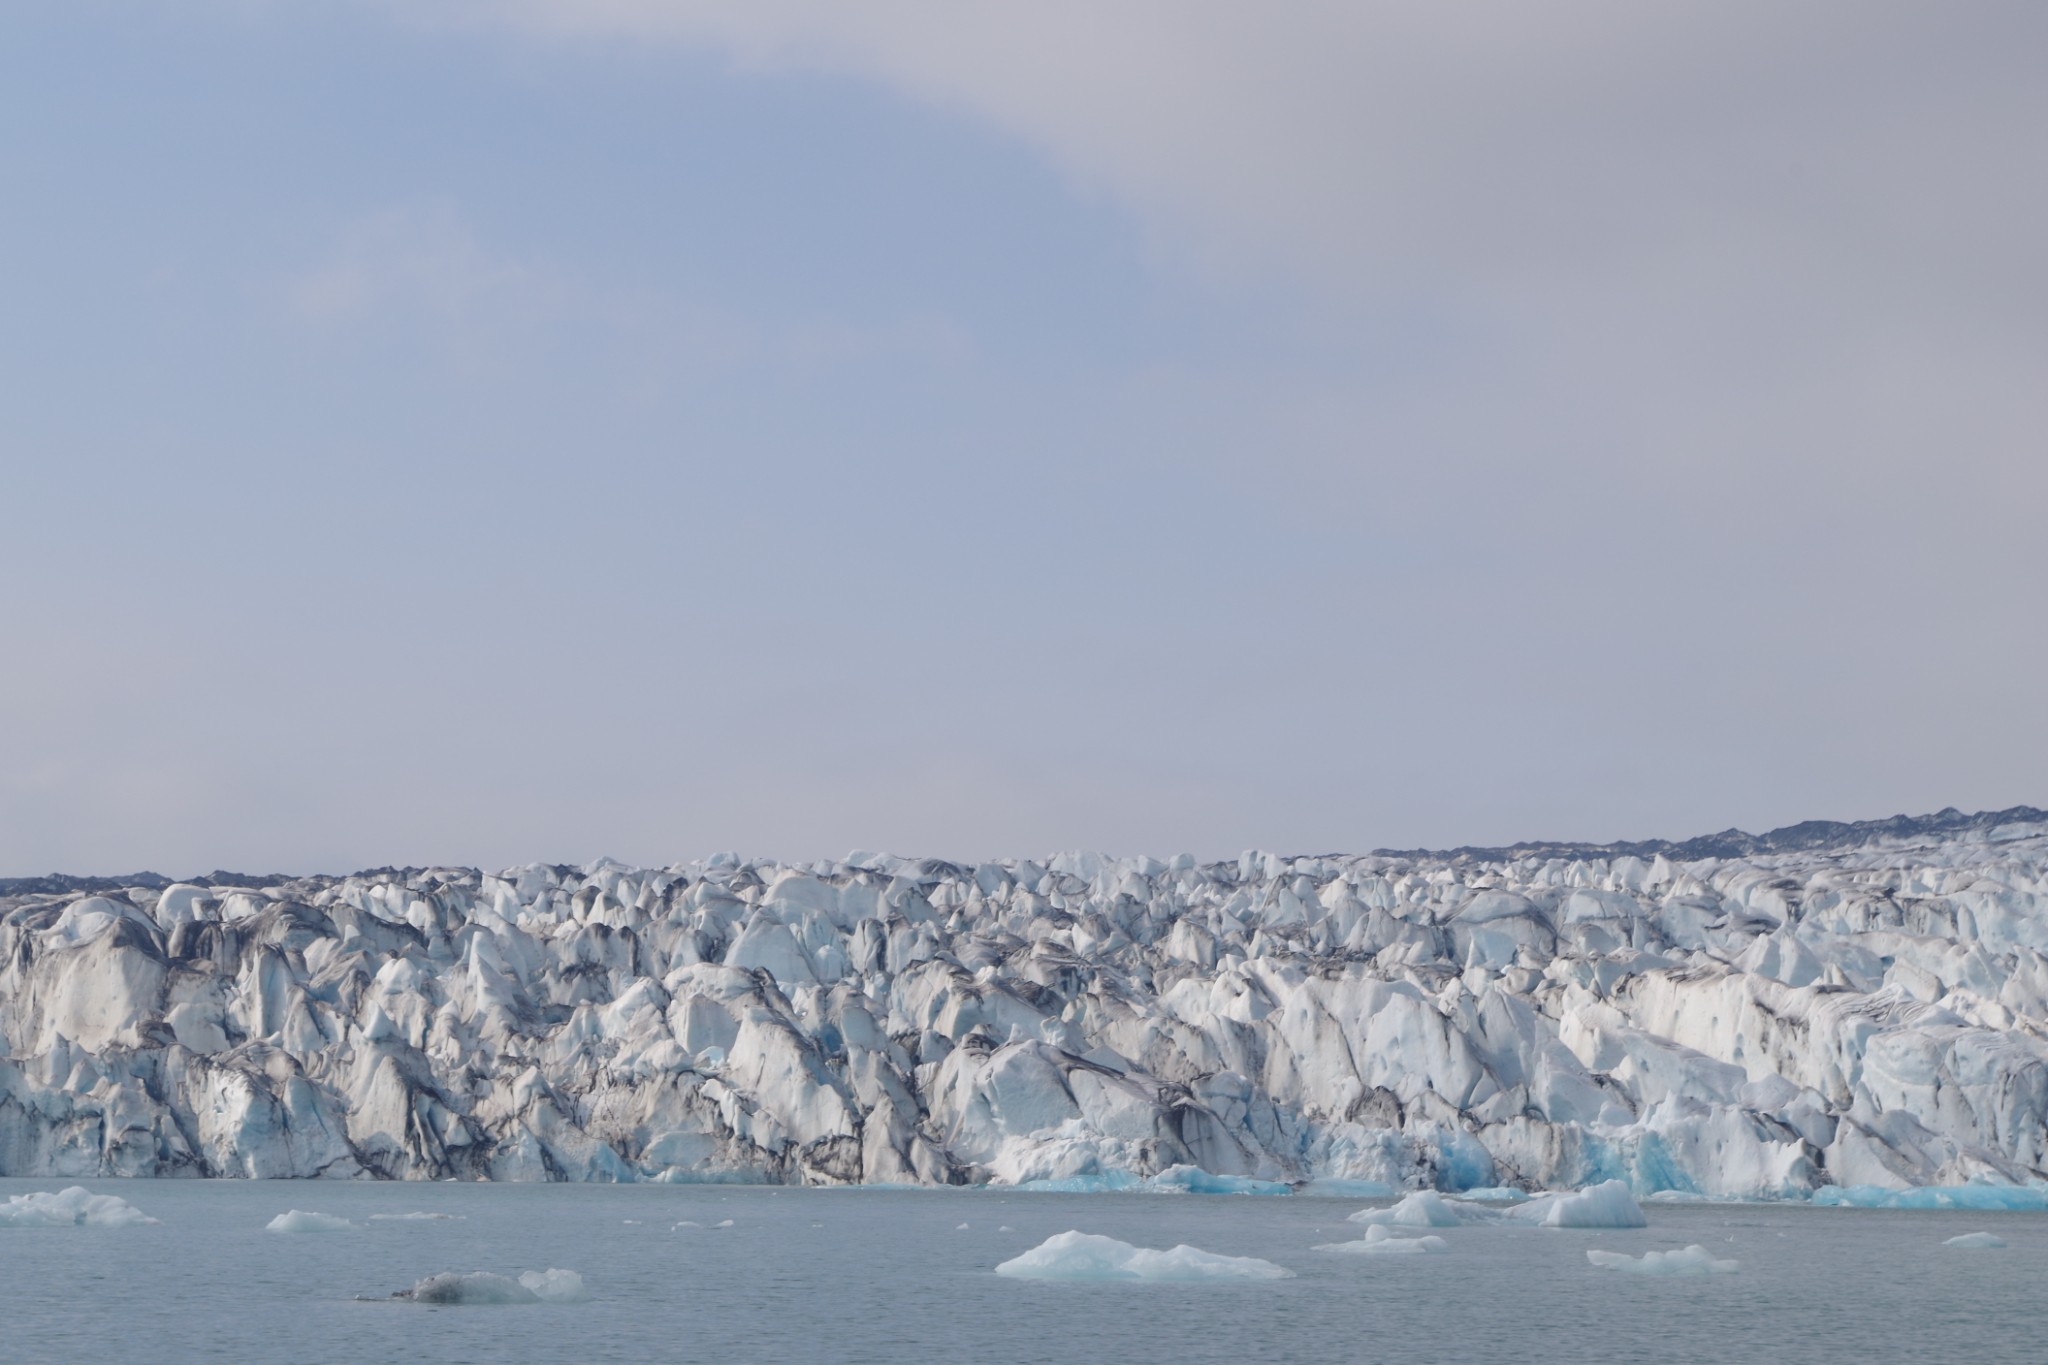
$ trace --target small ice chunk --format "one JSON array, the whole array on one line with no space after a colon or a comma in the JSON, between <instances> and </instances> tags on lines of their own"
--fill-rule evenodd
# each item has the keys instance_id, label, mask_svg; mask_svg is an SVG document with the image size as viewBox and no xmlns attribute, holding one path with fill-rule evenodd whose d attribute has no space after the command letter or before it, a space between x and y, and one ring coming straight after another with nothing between
<instances>
[{"instance_id":1,"label":"small ice chunk","mask_svg":"<svg viewBox=\"0 0 2048 1365\"><path fill-rule=\"evenodd\" d=\"M1732 1259L1717 1259L1701 1245L1693 1244L1681 1249L1648 1252L1640 1258L1618 1253L1589 1249L1585 1253L1590 1263L1597 1267L1638 1274L1664 1276L1718 1274L1733 1273L1739 1269L1739 1262Z\"/></svg>"},{"instance_id":2,"label":"small ice chunk","mask_svg":"<svg viewBox=\"0 0 2048 1365\"><path fill-rule=\"evenodd\" d=\"M1015 1230L1008 1225L1000 1225L998 1229L999 1232L1014 1232Z\"/></svg>"},{"instance_id":3,"label":"small ice chunk","mask_svg":"<svg viewBox=\"0 0 2048 1365\"><path fill-rule=\"evenodd\" d=\"M1499 1203L1522 1203L1529 1199L1527 1192L1509 1186L1485 1186L1454 1193L1448 1197L1461 1201Z\"/></svg>"},{"instance_id":4,"label":"small ice chunk","mask_svg":"<svg viewBox=\"0 0 2048 1365\"><path fill-rule=\"evenodd\" d=\"M1457 1209L1435 1191L1425 1190L1412 1193L1388 1208L1362 1210L1349 1215L1349 1221L1370 1224L1385 1224L1408 1227L1460 1227L1464 1221Z\"/></svg>"},{"instance_id":5,"label":"small ice chunk","mask_svg":"<svg viewBox=\"0 0 2048 1365\"><path fill-rule=\"evenodd\" d=\"M956 1230L969 1230L971 1225L967 1222L962 1222L956 1226Z\"/></svg>"},{"instance_id":6,"label":"small ice chunk","mask_svg":"<svg viewBox=\"0 0 2048 1365\"><path fill-rule=\"evenodd\" d=\"M569 1303L586 1301L587 1297L581 1275L573 1270L551 1268L545 1271L528 1271L521 1274L518 1282L542 1302Z\"/></svg>"},{"instance_id":7,"label":"small ice chunk","mask_svg":"<svg viewBox=\"0 0 2048 1365\"><path fill-rule=\"evenodd\" d=\"M1396 1236L1386 1224L1373 1224L1368 1227L1363 1238L1353 1241L1316 1245L1313 1250L1347 1254L1401 1255L1434 1254L1449 1251L1449 1245L1443 1238L1433 1235L1410 1238Z\"/></svg>"},{"instance_id":8,"label":"small ice chunk","mask_svg":"<svg viewBox=\"0 0 2048 1365\"><path fill-rule=\"evenodd\" d=\"M1943 1245L1960 1249L1997 1249L2007 1247L2008 1243L2002 1238L1987 1232L1978 1232L1949 1238L1944 1241Z\"/></svg>"},{"instance_id":9,"label":"small ice chunk","mask_svg":"<svg viewBox=\"0 0 2048 1365\"><path fill-rule=\"evenodd\" d=\"M728 1228L734 1226L734 1219L728 1218L713 1225L716 1228Z\"/></svg>"},{"instance_id":10,"label":"small ice chunk","mask_svg":"<svg viewBox=\"0 0 2048 1365\"><path fill-rule=\"evenodd\" d=\"M440 1221L462 1221L466 1216L442 1212L431 1212L414 1211L402 1213L386 1213L369 1215L368 1221L407 1222Z\"/></svg>"},{"instance_id":11,"label":"small ice chunk","mask_svg":"<svg viewBox=\"0 0 2048 1365\"><path fill-rule=\"evenodd\" d=\"M81 1186L71 1186L59 1192L37 1192L9 1197L5 1204L0 1206L0 1228L83 1226L105 1227L154 1225L159 1222L117 1196L92 1194Z\"/></svg>"},{"instance_id":12,"label":"small ice chunk","mask_svg":"<svg viewBox=\"0 0 2048 1365\"><path fill-rule=\"evenodd\" d=\"M1267 1280L1291 1277L1291 1272L1271 1262L1255 1258L1220 1255L1182 1244L1166 1251L1139 1247L1105 1236L1070 1230L1047 1239L1040 1245L995 1267L997 1274L1011 1277L1082 1280L1207 1281L1221 1279Z\"/></svg>"},{"instance_id":13,"label":"small ice chunk","mask_svg":"<svg viewBox=\"0 0 2048 1365\"><path fill-rule=\"evenodd\" d=\"M395 1297L422 1304L471 1306L476 1305L526 1304L540 1302L538 1295L519 1281L509 1277L488 1272L446 1272L429 1276L417 1282L410 1290L400 1291Z\"/></svg>"},{"instance_id":14,"label":"small ice chunk","mask_svg":"<svg viewBox=\"0 0 2048 1365\"><path fill-rule=\"evenodd\" d=\"M683 1220L672 1224L670 1230L674 1231L686 1228L701 1228L701 1224L691 1220Z\"/></svg>"},{"instance_id":15,"label":"small ice chunk","mask_svg":"<svg viewBox=\"0 0 2048 1365\"><path fill-rule=\"evenodd\" d=\"M272 1219L266 1226L266 1230L275 1233L308 1233L341 1231L354 1229L357 1225L344 1218L320 1213L293 1209Z\"/></svg>"},{"instance_id":16,"label":"small ice chunk","mask_svg":"<svg viewBox=\"0 0 2048 1365\"><path fill-rule=\"evenodd\" d=\"M1507 1217L1553 1228L1640 1228L1648 1225L1643 1210L1625 1184L1618 1180L1610 1180L1574 1193L1548 1195L1512 1209Z\"/></svg>"},{"instance_id":17,"label":"small ice chunk","mask_svg":"<svg viewBox=\"0 0 2048 1365\"><path fill-rule=\"evenodd\" d=\"M446 1272L426 1277L407 1290L400 1291L392 1297L416 1303L463 1306L581 1302L587 1298L582 1279L577 1272L552 1268L545 1271L526 1271L516 1279L489 1272Z\"/></svg>"}]
</instances>

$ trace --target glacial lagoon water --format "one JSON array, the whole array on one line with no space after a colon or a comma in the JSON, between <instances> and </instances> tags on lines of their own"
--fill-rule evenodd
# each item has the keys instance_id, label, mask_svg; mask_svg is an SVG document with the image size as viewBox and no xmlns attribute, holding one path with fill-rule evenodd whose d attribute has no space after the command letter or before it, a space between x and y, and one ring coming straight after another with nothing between
<instances>
[{"instance_id":1,"label":"glacial lagoon water","mask_svg":"<svg viewBox=\"0 0 2048 1365\"><path fill-rule=\"evenodd\" d=\"M1497 1227L1436 1229L1451 1245L1441 1256L1343 1256L1310 1249L1364 1233L1345 1217L1366 1202L1336 1198L657 1186L0 1179L0 1198L77 1184L126 1199L161 1222L137 1227L0 1228L0 1360L557 1362L1290 1361L2041 1361L2048 1352L2035 1311L2048 1261L2048 1214L1650 1204L1645 1230L1569 1231ZM1072 1228L1159 1249L1179 1244L1280 1263L1294 1278L1193 1284L1028 1281L996 1276L996 1264ZM582 1273L587 1302L424 1307L383 1298L435 1272L483 1270L509 1276L555 1267ZM1600 1271L1585 1259L1589 1247L1636 1256L1692 1245L1740 1263L1735 1274L1659 1277ZM349 1230L282 1234L264 1228L292 1208L352 1220ZM2009 1245L1974 1251L1943 1245L1948 1237L1992 1230ZM372 1219L406 1212L456 1215L440 1219Z\"/></svg>"}]
</instances>

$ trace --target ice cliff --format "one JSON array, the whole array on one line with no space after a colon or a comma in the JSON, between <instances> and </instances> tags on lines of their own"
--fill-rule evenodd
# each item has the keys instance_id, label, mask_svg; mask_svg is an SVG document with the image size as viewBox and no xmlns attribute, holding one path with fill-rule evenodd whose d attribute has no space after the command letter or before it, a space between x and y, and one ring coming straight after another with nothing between
<instances>
[{"instance_id":1,"label":"ice cliff","mask_svg":"<svg viewBox=\"0 0 2048 1365\"><path fill-rule=\"evenodd\" d=\"M381 870L347 877L74 880L0 884L0 1174L895 1182L1131 1181L1180 1167L1265 1181L1372 1180L1402 1188L1583 1185L1617 1177L1638 1192L1793 1195L1824 1185L1889 1187L2034 1180L2048 1167L2048 812L2022 809L1659 844L1169 862L1081 855L973 866L858 854L838 863L786 865L718 857L700 865Z\"/></svg>"}]
</instances>

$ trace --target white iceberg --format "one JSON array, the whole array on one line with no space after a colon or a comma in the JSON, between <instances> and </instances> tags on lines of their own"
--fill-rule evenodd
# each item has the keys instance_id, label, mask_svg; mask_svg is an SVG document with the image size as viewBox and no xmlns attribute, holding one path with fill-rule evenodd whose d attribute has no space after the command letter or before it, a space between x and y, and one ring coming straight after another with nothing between
<instances>
[{"instance_id":1,"label":"white iceberg","mask_svg":"<svg viewBox=\"0 0 2048 1365\"><path fill-rule=\"evenodd\" d=\"M1944 1241L1943 1245L1960 1249L1999 1249L2007 1247L2008 1243L2002 1238L1987 1232L1978 1232L1949 1238Z\"/></svg>"},{"instance_id":2,"label":"white iceberg","mask_svg":"<svg viewBox=\"0 0 2048 1365\"><path fill-rule=\"evenodd\" d=\"M368 1221L403 1222L448 1221L462 1221L466 1216L442 1212L431 1212L414 1211L402 1213L383 1213L369 1215Z\"/></svg>"},{"instance_id":3,"label":"white iceberg","mask_svg":"<svg viewBox=\"0 0 2048 1365\"><path fill-rule=\"evenodd\" d=\"M290 1234L331 1232L351 1230L357 1226L345 1218L320 1213L293 1209L272 1219L266 1226L268 1232Z\"/></svg>"},{"instance_id":4,"label":"white iceberg","mask_svg":"<svg viewBox=\"0 0 2048 1365\"><path fill-rule=\"evenodd\" d=\"M1648 1225L1643 1210L1626 1185L1618 1180L1612 1180L1572 1193L1546 1195L1507 1211L1508 1218L1552 1228L1640 1228Z\"/></svg>"},{"instance_id":5,"label":"white iceberg","mask_svg":"<svg viewBox=\"0 0 2048 1365\"><path fill-rule=\"evenodd\" d=\"M1739 1268L1739 1261L1731 1259L1717 1259L1701 1245L1693 1244L1681 1249L1649 1252L1640 1257L1632 1257L1625 1254L1588 1249L1585 1256L1596 1267L1644 1275L1669 1276L1735 1273Z\"/></svg>"},{"instance_id":6,"label":"white iceberg","mask_svg":"<svg viewBox=\"0 0 2048 1365\"><path fill-rule=\"evenodd\" d=\"M577 1272L552 1268L546 1271L525 1271L517 1279L490 1272L445 1272L425 1277L408 1290L400 1291L392 1297L416 1303L435 1305L464 1306L581 1302L587 1298L582 1279Z\"/></svg>"},{"instance_id":7,"label":"white iceberg","mask_svg":"<svg viewBox=\"0 0 2048 1365\"><path fill-rule=\"evenodd\" d=\"M1051 1237L1036 1247L996 1266L996 1274L1020 1278L1084 1280L1205 1281L1224 1279L1268 1280L1292 1277L1292 1272L1265 1260L1216 1254L1182 1244L1165 1251L1139 1247L1105 1236L1070 1230Z\"/></svg>"},{"instance_id":8,"label":"white iceberg","mask_svg":"<svg viewBox=\"0 0 2048 1365\"><path fill-rule=\"evenodd\" d=\"M572 1270L552 1268L543 1271L524 1271L519 1278L520 1284L543 1302L562 1303L582 1302L588 1298L580 1273Z\"/></svg>"},{"instance_id":9,"label":"white iceberg","mask_svg":"<svg viewBox=\"0 0 2048 1365\"><path fill-rule=\"evenodd\" d=\"M1448 1228L1461 1226L1467 1220L1463 1213L1435 1191L1424 1190L1413 1193L1388 1208L1361 1210L1350 1215L1349 1221L1375 1225Z\"/></svg>"},{"instance_id":10,"label":"white iceberg","mask_svg":"<svg viewBox=\"0 0 2048 1365\"><path fill-rule=\"evenodd\" d=\"M55 1193L38 1192L10 1197L0 1208L0 1228L79 1226L98 1226L105 1227L153 1225L159 1222L119 1197L108 1195L94 1195L82 1187L74 1186Z\"/></svg>"},{"instance_id":11,"label":"white iceberg","mask_svg":"<svg viewBox=\"0 0 2048 1365\"><path fill-rule=\"evenodd\" d=\"M1411 1238L1396 1236L1386 1224L1369 1225L1364 1238L1352 1241L1316 1245L1313 1249L1319 1251L1346 1254L1401 1255L1434 1254L1449 1251L1448 1243L1439 1236L1429 1235Z\"/></svg>"}]
</instances>

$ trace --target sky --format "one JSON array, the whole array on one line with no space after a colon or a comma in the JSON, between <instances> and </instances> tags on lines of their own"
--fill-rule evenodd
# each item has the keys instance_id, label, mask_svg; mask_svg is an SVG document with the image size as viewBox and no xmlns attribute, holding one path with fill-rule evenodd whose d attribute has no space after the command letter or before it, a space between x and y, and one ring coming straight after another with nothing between
<instances>
[{"instance_id":1,"label":"sky","mask_svg":"<svg viewBox=\"0 0 2048 1365\"><path fill-rule=\"evenodd\" d=\"M0 876L698 858L716 851L803 860L868 849L976 860L1086 849L1200 856L1634 837L2048 801L2048 157L2047 9L2035 3L1733 0L1388 3L550 0L22 0L0 20Z\"/></svg>"}]
</instances>

